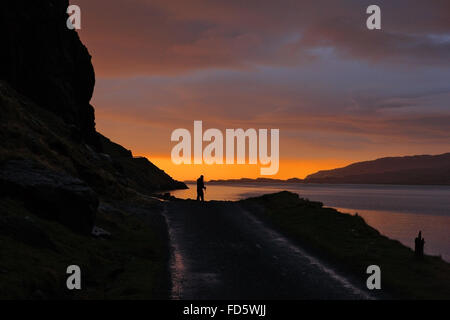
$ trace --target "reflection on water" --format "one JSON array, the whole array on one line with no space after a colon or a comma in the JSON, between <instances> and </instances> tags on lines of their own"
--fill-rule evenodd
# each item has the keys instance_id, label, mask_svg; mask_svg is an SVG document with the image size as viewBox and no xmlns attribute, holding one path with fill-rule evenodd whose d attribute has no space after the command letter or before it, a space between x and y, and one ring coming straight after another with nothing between
<instances>
[{"instance_id":1,"label":"reflection on water","mask_svg":"<svg viewBox=\"0 0 450 320\"><path fill-rule=\"evenodd\" d=\"M205 195L205 200L237 200L254 196L286 190L298 193L302 197L323 202L325 206L337 208L340 212L357 213L364 217L365 221L385 235L397 240L412 248L414 244L414 238L421 229L426 241L425 249L428 254L441 255L445 260L450 261L450 187L444 186L403 186L381 185L338 185L316 184L237 184L233 185L208 185ZM175 191L171 193L180 198L196 198L196 189L194 185L188 185L191 189Z\"/></svg>"},{"instance_id":2,"label":"reflection on water","mask_svg":"<svg viewBox=\"0 0 450 320\"><path fill-rule=\"evenodd\" d=\"M337 208L339 211L353 214L357 211L359 215L363 217L367 223L375 228L388 237L399 241L411 248L414 248L414 238L417 236L418 230L421 230L426 240L425 250L427 254L437 255L441 255L443 259L450 261L450 217L446 216L439 216L423 214L413 214L385 211L363 210L356 210L345 208Z\"/></svg>"}]
</instances>

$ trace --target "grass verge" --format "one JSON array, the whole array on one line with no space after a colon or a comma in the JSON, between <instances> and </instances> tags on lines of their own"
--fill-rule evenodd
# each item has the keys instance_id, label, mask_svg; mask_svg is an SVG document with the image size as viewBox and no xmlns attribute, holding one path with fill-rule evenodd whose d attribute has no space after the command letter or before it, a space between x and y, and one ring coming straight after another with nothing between
<instances>
[{"instance_id":1,"label":"grass verge","mask_svg":"<svg viewBox=\"0 0 450 320\"><path fill-rule=\"evenodd\" d=\"M1 198L0 203L0 274L0 299L167 299L169 294L167 265L169 249L166 229L158 215L145 221L135 215L119 209L111 210L99 210L96 224L110 232L112 236L108 239L102 239L76 234L58 223L41 219L27 211L23 203L13 199ZM82 277L82 289L70 291L66 288L66 268L70 265L80 265Z\"/></svg>"},{"instance_id":2,"label":"grass verge","mask_svg":"<svg viewBox=\"0 0 450 320\"><path fill-rule=\"evenodd\" d=\"M421 260L415 259L413 251L398 241L387 238L366 223L362 217L343 213L331 208L323 208L321 202L314 202L299 198L297 194L286 191L240 201L245 208L293 240L339 266L364 281L367 279L366 268L370 265L378 265L381 269L382 288L391 294L394 298L405 299L450 299L450 264L435 256L426 256Z\"/></svg>"}]
</instances>

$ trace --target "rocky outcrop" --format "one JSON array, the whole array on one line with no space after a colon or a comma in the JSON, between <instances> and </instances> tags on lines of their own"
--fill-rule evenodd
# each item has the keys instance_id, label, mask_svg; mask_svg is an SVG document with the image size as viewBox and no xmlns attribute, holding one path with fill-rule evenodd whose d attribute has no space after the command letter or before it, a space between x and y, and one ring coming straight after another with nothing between
<instances>
[{"instance_id":1,"label":"rocky outcrop","mask_svg":"<svg viewBox=\"0 0 450 320\"><path fill-rule=\"evenodd\" d=\"M66 27L68 0L36 0L32 1L16 0L3 2L0 8L0 33L2 45L0 52L0 77L11 85L20 93L30 98L39 106L55 113L73 126L81 139L93 145L97 144L95 131L94 110L89 102L92 96L95 82L94 70L91 61L91 57L75 31L71 31Z\"/></svg>"},{"instance_id":2,"label":"rocky outcrop","mask_svg":"<svg viewBox=\"0 0 450 320\"><path fill-rule=\"evenodd\" d=\"M67 174L54 171L37 164L30 160L10 160L0 165L0 193L5 196L22 200L27 208L35 214L43 218L57 221L75 231L84 234L90 234L93 228L96 213L99 202L97 197L93 190L80 180Z\"/></svg>"},{"instance_id":3,"label":"rocky outcrop","mask_svg":"<svg viewBox=\"0 0 450 320\"><path fill-rule=\"evenodd\" d=\"M186 184L175 180L144 157L134 157L131 151L111 141L107 138L99 134L100 147L102 151L110 157L114 166L128 181L129 186L142 193L147 194L155 191L181 189L187 189Z\"/></svg>"}]
</instances>

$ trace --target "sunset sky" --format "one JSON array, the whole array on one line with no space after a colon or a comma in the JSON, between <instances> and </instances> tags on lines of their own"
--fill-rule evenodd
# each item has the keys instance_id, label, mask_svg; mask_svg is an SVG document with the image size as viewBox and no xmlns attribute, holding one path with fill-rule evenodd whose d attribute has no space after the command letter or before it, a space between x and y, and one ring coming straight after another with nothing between
<instances>
[{"instance_id":1,"label":"sunset sky","mask_svg":"<svg viewBox=\"0 0 450 320\"><path fill-rule=\"evenodd\" d=\"M82 21L81 39L92 54L97 81L92 103L96 109L97 130L133 151L133 155L143 155L177 179L192 179L203 173L206 179L252 177L259 177L259 166L237 165L173 165L169 153L175 144L170 141L171 132L179 127L193 130L193 120L202 120L204 128L280 128L280 170L276 178L303 177L318 170L342 166L352 162L390 156L421 154L438 154L450 151L450 0L345 1L205 0L71 0L81 7ZM382 9L382 30L369 31L366 27L366 7L377 3Z\"/></svg>"}]
</instances>

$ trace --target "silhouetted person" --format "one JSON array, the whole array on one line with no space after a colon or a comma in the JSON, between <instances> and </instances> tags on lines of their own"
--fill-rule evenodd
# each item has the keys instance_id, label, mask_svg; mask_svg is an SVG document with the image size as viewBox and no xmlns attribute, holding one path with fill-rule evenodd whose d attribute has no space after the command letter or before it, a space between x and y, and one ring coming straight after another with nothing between
<instances>
[{"instance_id":1,"label":"silhouetted person","mask_svg":"<svg viewBox=\"0 0 450 320\"><path fill-rule=\"evenodd\" d=\"M415 256L419 258L422 258L424 255L424 247L425 241L422 237L421 231L419 231L418 237L415 238Z\"/></svg>"},{"instance_id":2,"label":"silhouetted person","mask_svg":"<svg viewBox=\"0 0 450 320\"><path fill-rule=\"evenodd\" d=\"M204 190L206 190L206 188L204 184L204 178L202 174L197 180L197 200L204 201Z\"/></svg>"}]
</instances>

